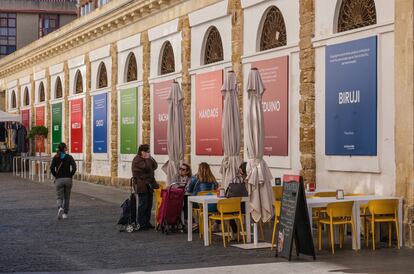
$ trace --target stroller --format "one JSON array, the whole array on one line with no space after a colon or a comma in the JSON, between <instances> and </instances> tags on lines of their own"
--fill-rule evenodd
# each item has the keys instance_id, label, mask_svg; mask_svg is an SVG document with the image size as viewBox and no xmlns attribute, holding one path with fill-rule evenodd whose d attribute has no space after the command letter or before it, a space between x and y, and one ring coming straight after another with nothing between
<instances>
[{"instance_id":1,"label":"stroller","mask_svg":"<svg viewBox=\"0 0 414 274\"><path fill-rule=\"evenodd\" d=\"M183 207L185 189L177 184L173 184L165 189L161 189L161 195L162 201L158 211L157 222L157 231L161 230L161 231L167 235L171 232L177 232L179 231L184 232L184 226L181 218L181 214Z\"/></svg>"},{"instance_id":2,"label":"stroller","mask_svg":"<svg viewBox=\"0 0 414 274\"><path fill-rule=\"evenodd\" d=\"M120 218L118 222L119 225L121 225L120 232L125 231L129 233L133 232L136 228L136 215L137 211L136 204L136 199L135 194L132 187L133 182L133 178L131 178L130 185L130 197L123 202L120 207L122 208L122 213Z\"/></svg>"}]
</instances>

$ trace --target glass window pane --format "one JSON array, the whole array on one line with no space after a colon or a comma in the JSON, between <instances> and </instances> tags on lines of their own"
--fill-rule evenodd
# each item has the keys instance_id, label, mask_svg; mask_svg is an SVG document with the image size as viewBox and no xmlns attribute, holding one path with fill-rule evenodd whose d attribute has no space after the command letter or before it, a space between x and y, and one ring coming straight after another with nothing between
<instances>
[{"instance_id":1,"label":"glass window pane","mask_svg":"<svg viewBox=\"0 0 414 274\"><path fill-rule=\"evenodd\" d=\"M16 47L14 46L8 46L7 50L7 54L11 54L12 53L15 51L16 51Z\"/></svg>"},{"instance_id":2,"label":"glass window pane","mask_svg":"<svg viewBox=\"0 0 414 274\"><path fill-rule=\"evenodd\" d=\"M16 45L16 37L9 37L8 40L8 44L11 45Z\"/></svg>"},{"instance_id":3,"label":"glass window pane","mask_svg":"<svg viewBox=\"0 0 414 274\"><path fill-rule=\"evenodd\" d=\"M7 54L6 46L0 46L0 54Z\"/></svg>"},{"instance_id":4,"label":"glass window pane","mask_svg":"<svg viewBox=\"0 0 414 274\"><path fill-rule=\"evenodd\" d=\"M8 42L7 37L0 37L0 45L6 45Z\"/></svg>"},{"instance_id":5,"label":"glass window pane","mask_svg":"<svg viewBox=\"0 0 414 274\"><path fill-rule=\"evenodd\" d=\"M3 18L7 18L8 17L7 13L0 13L0 17Z\"/></svg>"},{"instance_id":6,"label":"glass window pane","mask_svg":"<svg viewBox=\"0 0 414 274\"><path fill-rule=\"evenodd\" d=\"M7 27L7 19L1 18L0 21L0 26L3 27Z\"/></svg>"},{"instance_id":7,"label":"glass window pane","mask_svg":"<svg viewBox=\"0 0 414 274\"><path fill-rule=\"evenodd\" d=\"M0 35L5 36L7 36L8 35L7 28L0 28Z\"/></svg>"},{"instance_id":8,"label":"glass window pane","mask_svg":"<svg viewBox=\"0 0 414 274\"><path fill-rule=\"evenodd\" d=\"M16 18L16 14L14 13L9 13L8 16L10 18Z\"/></svg>"},{"instance_id":9,"label":"glass window pane","mask_svg":"<svg viewBox=\"0 0 414 274\"><path fill-rule=\"evenodd\" d=\"M8 35L12 36L16 36L16 29L14 28L9 28L8 31Z\"/></svg>"},{"instance_id":10,"label":"glass window pane","mask_svg":"<svg viewBox=\"0 0 414 274\"><path fill-rule=\"evenodd\" d=\"M56 26L56 20L50 20L50 26L51 28L55 28Z\"/></svg>"},{"instance_id":11,"label":"glass window pane","mask_svg":"<svg viewBox=\"0 0 414 274\"><path fill-rule=\"evenodd\" d=\"M16 25L16 19L8 19L8 26L11 27L15 27Z\"/></svg>"}]
</instances>

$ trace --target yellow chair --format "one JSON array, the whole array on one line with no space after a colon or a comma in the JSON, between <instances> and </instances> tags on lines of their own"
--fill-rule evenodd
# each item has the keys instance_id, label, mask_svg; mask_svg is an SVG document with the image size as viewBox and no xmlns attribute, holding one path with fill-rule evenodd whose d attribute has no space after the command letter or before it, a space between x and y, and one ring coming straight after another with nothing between
<instances>
[{"instance_id":1,"label":"yellow chair","mask_svg":"<svg viewBox=\"0 0 414 274\"><path fill-rule=\"evenodd\" d=\"M275 212L274 223L273 231L272 236L272 245L271 250L273 250L275 241L276 231L277 225L279 222L280 213L281 209L281 201L275 201L273 204Z\"/></svg>"},{"instance_id":2,"label":"yellow chair","mask_svg":"<svg viewBox=\"0 0 414 274\"><path fill-rule=\"evenodd\" d=\"M367 223L366 220L368 209L368 204L361 204L360 207L360 215L363 220L364 228L364 237L366 244L367 248L368 246L368 234L366 227ZM368 194L358 193L349 193L344 196L365 196Z\"/></svg>"},{"instance_id":3,"label":"yellow chair","mask_svg":"<svg viewBox=\"0 0 414 274\"><path fill-rule=\"evenodd\" d=\"M392 231L392 226L393 222L395 225L397 240L397 244L398 250L400 247L398 216L398 199L391 199L389 200L379 200L369 201L368 205L369 213L371 214L367 214L367 222L371 222L372 246L375 251L375 223L388 223L389 235L389 247L391 247ZM369 225L366 226L366 232L369 228ZM367 247L368 245L368 237L367 238Z\"/></svg>"},{"instance_id":4,"label":"yellow chair","mask_svg":"<svg viewBox=\"0 0 414 274\"><path fill-rule=\"evenodd\" d=\"M340 235L340 247L341 249L343 244L344 238L344 224L350 224L352 229L352 237L356 239L352 210L354 202L350 201L351 202L341 202L329 203L326 208L327 217L319 219L318 227L319 241L319 250L321 250L322 242L322 231L321 229L323 224L329 225L330 237L330 242L332 249L332 254L334 254L334 247L335 243L334 238L334 225L340 225L339 229Z\"/></svg>"},{"instance_id":5,"label":"yellow chair","mask_svg":"<svg viewBox=\"0 0 414 274\"><path fill-rule=\"evenodd\" d=\"M278 201L280 201L282 198L283 191L283 187L281 186L272 186L273 195L275 200Z\"/></svg>"},{"instance_id":6,"label":"yellow chair","mask_svg":"<svg viewBox=\"0 0 414 274\"><path fill-rule=\"evenodd\" d=\"M238 220L242 231L243 242L246 243L245 239L241 207L241 198L230 198L226 199L219 200L217 205L218 213L213 214L209 216L210 243L211 242L212 232L212 221L221 221L221 229L224 248L226 246L225 231L224 227L225 225L225 221ZM229 227L228 230L229 233Z\"/></svg>"},{"instance_id":7,"label":"yellow chair","mask_svg":"<svg viewBox=\"0 0 414 274\"><path fill-rule=\"evenodd\" d=\"M313 215L315 216L312 216L313 221L316 225L318 223L320 218L323 218L323 215L326 214L326 207L321 207L317 208L314 208L313 211ZM336 192L318 192L312 197L315 198L319 198L332 197L336 197Z\"/></svg>"},{"instance_id":8,"label":"yellow chair","mask_svg":"<svg viewBox=\"0 0 414 274\"><path fill-rule=\"evenodd\" d=\"M159 208L162 202L161 192L163 188L164 187L160 185L160 188L154 190L155 201L156 206L155 211L155 227L159 226L158 225L158 221L157 223L158 217Z\"/></svg>"},{"instance_id":9,"label":"yellow chair","mask_svg":"<svg viewBox=\"0 0 414 274\"><path fill-rule=\"evenodd\" d=\"M204 233L203 229L204 225L203 218L203 207L201 203L199 206L199 208L193 208L193 214L194 218L198 218L199 222L199 236L201 240L202 238ZM197 193L197 196L214 195L216 195L216 192L213 190L209 191L201 191Z\"/></svg>"}]
</instances>

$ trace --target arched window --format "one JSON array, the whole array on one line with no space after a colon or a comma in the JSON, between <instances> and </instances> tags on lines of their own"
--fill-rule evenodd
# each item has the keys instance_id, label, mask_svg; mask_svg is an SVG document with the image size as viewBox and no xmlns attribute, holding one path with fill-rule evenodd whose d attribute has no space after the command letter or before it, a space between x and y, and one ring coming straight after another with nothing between
<instances>
[{"instance_id":1,"label":"arched window","mask_svg":"<svg viewBox=\"0 0 414 274\"><path fill-rule=\"evenodd\" d=\"M175 70L175 62L173 49L170 42L168 41L164 44L161 57L161 65L160 74L162 75L174 72Z\"/></svg>"},{"instance_id":2,"label":"arched window","mask_svg":"<svg viewBox=\"0 0 414 274\"><path fill-rule=\"evenodd\" d=\"M205 41L204 60L204 64L209 64L221 61L224 59L223 54L223 49L221 37L219 32L216 27L215 28L214 26L209 29L207 38Z\"/></svg>"},{"instance_id":3,"label":"arched window","mask_svg":"<svg viewBox=\"0 0 414 274\"><path fill-rule=\"evenodd\" d=\"M337 31L340 32L346 31L363 27L376 24L376 15L375 0L342 0L338 16L338 20Z\"/></svg>"},{"instance_id":4,"label":"arched window","mask_svg":"<svg viewBox=\"0 0 414 274\"><path fill-rule=\"evenodd\" d=\"M44 102L45 100L45 92L43 83L42 81L39 85L39 102Z\"/></svg>"},{"instance_id":5,"label":"arched window","mask_svg":"<svg viewBox=\"0 0 414 274\"><path fill-rule=\"evenodd\" d=\"M104 63L102 61L99 66L98 73L98 82L97 87L99 88L103 88L108 86L107 73L106 67Z\"/></svg>"},{"instance_id":6,"label":"arched window","mask_svg":"<svg viewBox=\"0 0 414 274\"><path fill-rule=\"evenodd\" d=\"M75 94L83 93L83 85L82 76L79 70L78 70L75 75Z\"/></svg>"},{"instance_id":7,"label":"arched window","mask_svg":"<svg viewBox=\"0 0 414 274\"><path fill-rule=\"evenodd\" d=\"M55 99L61 98L63 97L63 93L61 80L60 77L57 77L56 81L55 94Z\"/></svg>"},{"instance_id":8,"label":"arched window","mask_svg":"<svg viewBox=\"0 0 414 274\"><path fill-rule=\"evenodd\" d=\"M24 91L24 106L29 106L30 102L30 98L28 88L26 87Z\"/></svg>"},{"instance_id":9,"label":"arched window","mask_svg":"<svg viewBox=\"0 0 414 274\"><path fill-rule=\"evenodd\" d=\"M128 56L127 61L128 59L127 63L126 82L129 82L137 80L137 66L136 59L134 53L132 53Z\"/></svg>"},{"instance_id":10,"label":"arched window","mask_svg":"<svg viewBox=\"0 0 414 274\"><path fill-rule=\"evenodd\" d=\"M17 107L16 99L16 95L14 90L12 90L11 97L11 108L13 109Z\"/></svg>"},{"instance_id":11,"label":"arched window","mask_svg":"<svg viewBox=\"0 0 414 274\"><path fill-rule=\"evenodd\" d=\"M285 24L283 16L280 10L276 7L272 6L265 15L261 34L260 45L260 51L266 50L283 46L287 45L287 37Z\"/></svg>"}]
</instances>

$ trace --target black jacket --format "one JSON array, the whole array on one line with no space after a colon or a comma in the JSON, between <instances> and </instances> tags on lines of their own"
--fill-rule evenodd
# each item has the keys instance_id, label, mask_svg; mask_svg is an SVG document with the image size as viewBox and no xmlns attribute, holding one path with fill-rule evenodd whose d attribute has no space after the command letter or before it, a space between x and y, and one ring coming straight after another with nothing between
<instances>
[{"instance_id":1,"label":"black jacket","mask_svg":"<svg viewBox=\"0 0 414 274\"><path fill-rule=\"evenodd\" d=\"M131 168L132 170L132 174L135 179L136 186L134 186L135 190L135 192L140 193L146 193L150 190L148 190L146 185L155 179L154 175L154 171L157 169L158 165L156 162L152 157L148 159L143 158L139 155L137 155L133 160Z\"/></svg>"},{"instance_id":2,"label":"black jacket","mask_svg":"<svg viewBox=\"0 0 414 274\"><path fill-rule=\"evenodd\" d=\"M72 156L68 154L66 154L62 161L59 155L57 155L53 158L50 169L52 174L56 179L63 178L72 178L76 171L76 164Z\"/></svg>"}]
</instances>

